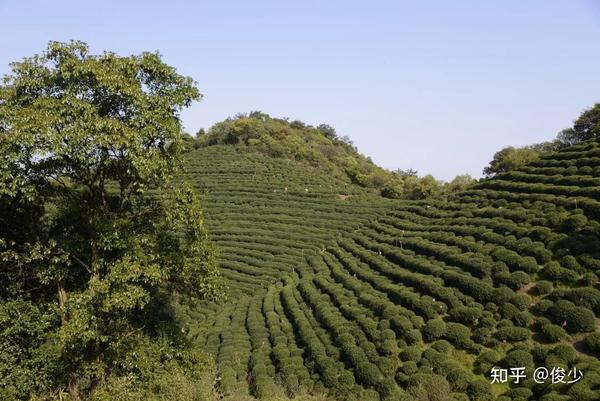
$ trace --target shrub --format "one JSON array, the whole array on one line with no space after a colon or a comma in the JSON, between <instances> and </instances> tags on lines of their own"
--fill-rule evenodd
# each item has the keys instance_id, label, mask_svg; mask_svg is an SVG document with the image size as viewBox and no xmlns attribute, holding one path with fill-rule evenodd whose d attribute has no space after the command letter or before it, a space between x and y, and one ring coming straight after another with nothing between
<instances>
[{"instance_id":1,"label":"shrub","mask_svg":"<svg viewBox=\"0 0 600 401\"><path fill-rule=\"evenodd\" d=\"M414 329L405 334L404 338L409 345L417 344L421 342L422 341L422 337L421 333L418 329Z\"/></svg>"},{"instance_id":2,"label":"shrub","mask_svg":"<svg viewBox=\"0 0 600 401\"><path fill-rule=\"evenodd\" d=\"M341 394L348 394L352 389L355 383L355 379L353 373L347 370L343 370L338 379L338 383L335 389Z\"/></svg>"},{"instance_id":3,"label":"shrub","mask_svg":"<svg viewBox=\"0 0 600 401\"><path fill-rule=\"evenodd\" d=\"M536 282L535 289L535 293L538 295L545 295L551 293L553 289L553 285L552 282L545 280L541 280Z\"/></svg>"},{"instance_id":4,"label":"shrub","mask_svg":"<svg viewBox=\"0 0 600 401\"><path fill-rule=\"evenodd\" d=\"M416 373L418 371L418 367L416 362L414 361L408 361L404 363L400 369L401 372L407 375L411 375Z\"/></svg>"},{"instance_id":5,"label":"shrub","mask_svg":"<svg viewBox=\"0 0 600 401\"><path fill-rule=\"evenodd\" d=\"M367 362L362 362L357 366L356 371L356 375L358 380L362 383L367 386L375 386L382 378L382 374L374 364Z\"/></svg>"},{"instance_id":6,"label":"shrub","mask_svg":"<svg viewBox=\"0 0 600 401\"><path fill-rule=\"evenodd\" d=\"M547 356L548 352L547 348L538 344L537 344L531 349L531 353L534 361L538 366L544 362Z\"/></svg>"},{"instance_id":7,"label":"shrub","mask_svg":"<svg viewBox=\"0 0 600 401\"><path fill-rule=\"evenodd\" d=\"M558 300L551 309L550 313L554 322L561 325L565 324L567 331L576 333L579 332L589 332L595 330L595 316L589 309L576 306L572 302L565 300Z\"/></svg>"},{"instance_id":8,"label":"shrub","mask_svg":"<svg viewBox=\"0 0 600 401\"><path fill-rule=\"evenodd\" d=\"M565 299L569 300L577 305L585 307L592 310L600 315L600 291L594 288L584 287L586 288L578 288L565 292Z\"/></svg>"},{"instance_id":9,"label":"shrub","mask_svg":"<svg viewBox=\"0 0 600 401\"><path fill-rule=\"evenodd\" d=\"M396 354L398 349L398 347L395 332L390 329L386 329L381 332L380 347L381 351L387 355Z\"/></svg>"},{"instance_id":10,"label":"shrub","mask_svg":"<svg viewBox=\"0 0 600 401\"><path fill-rule=\"evenodd\" d=\"M472 337L473 341L479 344L487 344L492 334L492 328L488 327L478 327L473 330Z\"/></svg>"},{"instance_id":11,"label":"shrub","mask_svg":"<svg viewBox=\"0 0 600 401\"><path fill-rule=\"evenodd\" d=\"M497 352L493 350L489 350L482 353L476 358L475 363L475 367L478 372L486 376L491 371L492 367L496 366L501 359L501 355Z\"/></svg>"},{"instance_id":12,"label":"shrub","mask_svg":"<svg viewBox=\"0 0 600 401\"><path fill-rule=\"evenodd\" d=\"M533 358L530 352L520 349L516 349L509 352L506 356L504 360L504 365L506 368L523 367L533 367Z\"/></svg>"},{"instance_id":13,"label":"shrub","mask_svg":"<svg viewBox=\"0 0 600 401\"><path fill-rule=\"evenodd\" d=\"M592 287L598 284L599 280L598 276L595 273L591 272L587 272L582 276L581 283L584 285Z\"/></svg>"},{"instance_id":14,"label":"shrub","mask_svg":"<svg viewBox=\"0 0 600 401\"><path fill-rule=\"evenodd\" d=\"M550 310L553 306L554 304L555 303L548 299L542 299L536 304L535 304L533 308L535 312L541 313L545 313Z\"/></svg>"},{"instance_id":15,"label":"shrub","mask_svg":"<svg viewBox=\"0 0 600 401\"><path fill-rule=\"evenodd\" d=\"M543 273L544 276L552 280L566 282L577 282L578 276L576 272L566 269L562 267L555 261L551 261L544 266Z\"/></svg>"},{"instance_id":16,"label":"shrub","mask_svg":"<svg viewBox=\"0 0 600 401\"><path fill-rule=\"evenodd\" d=\"M493 399L492 392L491 384L487 379L481 378L476 378L469 384L466 393L470 398L471 400L484 401Z\"/></svg>"},{"instance_id":17,"label":"shrub","mask_svg":"<svg viewBox=\"0 0 600 401\"><path fill-rule=\"evenodd\" d=\"M456 392L451 394L453 400L458 401L470 401L468 395L464 393L465 392L459 393Z\"/></svg>"},{"instance_id":18,"label":"shrub","mask_svg":"<svg viewBox=\"0 0 600 401\"><path fill-rule=\"evenodd\" d=\"M385 378L378 384L377 389L383 400L397 400L402 392L396 383L394 377L392 376Z\"/></svg>"},{"instance_id":19,"label":"shrub","mask_svg":"<svg viewBox=\"0 0 600 401\"><path fill-rule=\"evenodd\" d=\"M517 326L524 327L529 327L533 319L532 315L527 311L523 311L518 313L513 317L513 321Z\"/></svg>"},{"instance_id":20,"label":"shrub","mask_svg":"<svg viewBox=\"0 0 600 401\"><path fill-rule=\"evenodd\" d=\"M469 328L459 323L448 323L447 326L446 339L456 346L462 348L469 348L472 342L470 337L471 333Z\"/></svg>"},{"instance_id":21,"label":"shrub","mask_svg":"<svg viewBox=\"0 0 600 401\"><path fill-rule=\"evenodd\" d=\"M576 353L575 349L571 346L567 344L559 344L554 347L549 353L550 354L555 355L567 363L573 362L576 358Z\"/></svg>"},{"instance_id":22,"label":"shrub","mask_svg":"<svg viewBox=\"0 0 600 401\"><path fill-rule=\"evenodd\" d=\"M414 399L424 400L439 401L446 400L451 391L449 383L445 378L439 375L423 373L419 373L412 376L409 380L407 391Z\"/></svg>"},{"instance_id":23,"label":"shrub","mask_svg":"<svg viewBox=\"0 0 600 401\"><path fill-rule=\"evenodd\" d=\"M515 388L509 389L506 394L506 395L510 397L511 400L528 400L533 394L533 393L530 389L523 387L517 387Z\"/></svg>"},{"instance_id":24,"label":"shrub","mask_svg":"<svg viewBox=\"0 0 600 401\"><path fill-rule=\"evenodd\" d=\"M511 298L511 303L514 305L521 311L523 311L527 310L531 303L531 298L529 295L525 294L517 294Z\"/></svg>"},{"instance_id":25,"label":"shrub","mask_svg":"<svg viewBox=\"0 0 600 401\"><path fill-rule=\"evenodd\" d=\"M457 392L464 392L467 388L472 375L462 367L460 363L456 361L450 360L444 362L440 370L444 372L446 378L450 384L452 391Z\"/></svg>"},{"instance_id":26,"label":"shrub","mask_svg":"<svg viewBox=\"0 0 600 401\"><path fill-rule=\"evenodd\" d=\"M540 399L540 401L572 401L571 397L567 395L563 395L555 392L550 392L550 393L543 395Z\"/></svg>"},{"instance_id":27,"label":"shrub","mask_svg":"<svg viewBox=\"0 0 600 401\"><path fill-rule=\"evenodd\" d=\"M450 311L450 316L454 321L470 325L474 324L482 315L482 310L476 307L471 307L459 306L461 307L452 308Z\"/></svg>"},{"instance_id":28,"label":"shrub","mask_svg":"<svg viewBox=\"0 0 600 401\"><path fill-rule=\"evenodd\" d=\"M451 351L452 349L452 345L448 342L445 340L436 340L431 346L432 348L441 353L447 353Z\"/></svg>"},{"instance_id":29,"label":"shrub","mask_svg":"<svg viewBox=\"0 0 600 401\"><path fill-rule=\"evenodd\" d=\"M506 319L513 319L514 316L520 312L520 311L516 306L511 303L504 303L501 308L501 312L502 316Z\"/></svg>"},{"instance_id":30,"label":"shrub","mask_svg":"<svg viewBox=\"0 0 600 401\"><path fill-rule=\"evenodd\" d=\"M440 338L446 335L446 323L441 319L432 319L427 322L423 328L423 335L427 341L432 341L436 339Z\"/></svg>"},{"instance_id":31,"label":"shrub","mask_svg":"<svg viewBox=\"0 0 600 401\"><path fill-rule=\"evenodd\" d=\"M584 339L584 345L587 351L597 356L600 356L600 333L593 333L589 335Z\"/></svg>"},{"instance_id":32,"label":"shrub","mask_svg":"<svg viewBox=\"0 0 600 401\"><path fill-rule=\"evenodd\" d=\"M220 386L221 390L225 395L232 394L235 390L237 386L237 376L236 372L231 366L226 366L220 369L220 378L221 376Z\"/></svg>"},{"instance_id":33,"label":"shrub","mask_svg":"<svg viewBox=\"0 0 600 401\"><path fill-rule=\"evenodd\" d=\"M376 364L379 369L385 376L389 376L394 374L396 370L398 362L396 358L391 358L388 356L381 356L376 359Z\"/></svg>"},{"instance_id":34,"label":"shrub","mask_svg":"<svg viewBox=\"0 0 600 401\"><path fill-rule=\"evenodd\" d=\"M530 279L529 275L523 271L519 270L511 273L503 282L509 287L515 290L529 283Z\"/></svg>"},{"instance_id":35,"label":"shrub","mask_svg":"<svg viewBox=\"0 0 600 401\"><path fill-rule=\"evenodd\" d=\"M557 342L567 337L567 333L562 327L555 324L546 324L541 327L541 331L547 341L552 342Z\"/></svg>"},{"instance_id":36,"label":"shrub","mask_svg":"<svg viewBox=\"0 0 600 401\"><path fill-rule=\"evenodd\" d=\"M427 360L429 363L429 365L435 369L438 369L446 359L446 355L439 352L432 348L428 348L423 352L422 356L423 360Z\"/></svg>"},{"instance_id":37,"label":"shrub","mask_svg":"<svg viewBox=\"0 0 600 401\"><path fill-rule=\"evenodd\" d=\"M524 341L530 337L530 332L528 329L520 327L516 327L502 327L497 331L496 336L499 340L504 341L508 340L509 341Z\"/></svg>"},{"instance_id":38,"label":"shrub","mask_svg":"<svg viewBox=\"0 0 600 401\"><path fill-rule=\"evenodd\" d=\"M400 353L400 357L402 361L410 361L419 362L421 359L421 352L417 346L410 346L406 348Z\"/></svg>"},{"instance_id":39,"label":"shrub","mask_svg":"<svg viewBox=\"0 0 600 401\"><path fill-rule=\"evenodd\" d=\"M565 268L567 269L581 274L585 272L585 270L577 261L572 255L567 255L562 258L561 259L561 265Z\"/></svg>"},{"instance_id":40,"label":"shrub","mask_svg":"<svg viewBox=\"0 0 600 401\"><path fill-rule=\"evenodd\" d=\"M579 230L583 228L587 224L588 220L584 215L580 214L572 214L564 220L561 225L561 229L565 232L571 232Z\"/></svg>"}]
</instances>

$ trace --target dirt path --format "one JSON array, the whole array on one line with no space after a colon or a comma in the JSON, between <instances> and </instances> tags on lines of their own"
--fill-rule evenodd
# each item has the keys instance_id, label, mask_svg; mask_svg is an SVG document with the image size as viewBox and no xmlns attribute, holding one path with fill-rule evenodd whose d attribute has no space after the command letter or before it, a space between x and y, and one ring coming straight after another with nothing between
<instances>
[{"instance_id":1,"label":"dirt path","mask_svg":"<svg viewBox=\"0 0 600 401\"><path fill-rule=\"evenodd\" d=\"M518 289L516 292L520 294L527 294L531 288L532 288L535 286L535 282L531 282Z\"/></svg>"}]
</instances>

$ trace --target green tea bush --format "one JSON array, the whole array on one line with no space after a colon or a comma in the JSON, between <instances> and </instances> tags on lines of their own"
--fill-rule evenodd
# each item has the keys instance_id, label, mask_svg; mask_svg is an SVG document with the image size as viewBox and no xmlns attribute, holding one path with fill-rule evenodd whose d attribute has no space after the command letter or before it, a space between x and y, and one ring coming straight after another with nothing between
<instances>
[{"instance_id":1,"label":"green tea bush","mask_svg":"<svg viewBox=\"0 0 600 401\"><path fill-rule=\"evenodd\" d=\"M457 322L465 324L470 325L474 324L480 318L482 314L482 309L475 307L457 307L451 309L449 314L452 319Z\"/></svg>"},{"instance_id":2,"label":"green tea bush","mask_svg":"<svg viewBox=\"0 0 600 401\"><path fill-rule=\"evenodd\" d=\"M537 281L534 288L537 295L545 295L551 293L553 289L553 286L552 282L545 280L539 280L541 281Z\"/></svg>"},{"instance_id":3,"label":"green tea bush","mask_svg":"<svg viewBox=\"0 0 600 401\"><path fill-rule=\"evenodd\" d=\"M589 309L576 306L572 302L565 300L558 300L549 311L552 318L555 323L566 326L566 330L573 333L584 332L589 332L595 330L595 316Z\"/></svg>"},{"instance_id":4,"label":"green tea bush","mask_svg":"<svg viewBox=\"0 0 600 401\"><path fill-rule=\"evenodd\" d=\"M471 336L471 332L469 328L459 323L448 323L447 326L446 339L456 346L460 348L469 348L472 343L470 336Z\"/></svg>"},{"instance_id":5,"label":"green tea bush","mask_svg":"<svg viewBox=\"0 0 600 401\"><path fill-rule=\"evenodd\" d=\"M446 336L446 323L441 319L432 319L428 320L423 329L423 334L424 338L428 341L432 341L439 338Z\"/></svg>"},{"instance_id":6,"label":"green tea bush","mask_svg":"<svg viewBox=\"0 0 600 401\"><path fill-rule=\"evenodd\" d=\"M552 261L547 263L542 270L543 275L551 280L557 281L568 282L573 282L577 281L578 277L577 273L571 270L566 269L556 262Z\"/></svg>"},{"instance_id":7,"label":"green tea bush","mask_svg":"<svg viewBox=\"0 0 600 401\"><path fill-rule=\"evenodd\" d=\"M585 337L584 342L585 349L590 353L597 356L600 356L600 333L592 333Z\"/></svg>"},{"instance_id":8,"label":"green tea bush","mask_svg":"<svg viewBox=\"0 0 600 401\"><path fill-rule=\"evenodd\" d=\"M525 328L519 327L502 327L496 332L496 336L499 340L504 341L509 341L513 342L518 341L523 341L530 338L530 330Z\"/></svg>"},{"instance_id":9,"label":"green tea bush","mask_svg":"<svg viewBox=\"0 0 600 401\"><path fill-rule=\"evenodd\" d=\"M557 342L562 340L566 338L567 334L565 330L560 326L555 324L546 324L541 327L541 331L547 341L552 342Z\"/></svg>"}]
</instances>

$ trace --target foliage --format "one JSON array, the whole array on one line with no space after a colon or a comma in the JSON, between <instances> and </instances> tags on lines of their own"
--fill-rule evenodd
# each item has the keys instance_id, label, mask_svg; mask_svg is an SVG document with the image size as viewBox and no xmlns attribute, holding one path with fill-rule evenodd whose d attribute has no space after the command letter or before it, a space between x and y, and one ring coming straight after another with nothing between
<instances>
[{"instance_id":1,"label":"foliage","mask_svg":"<svg viewBox=\"0 0 600 401\"><path fill-rule=\"evenodd\" d=\"M592 354L597 356L600 355L600 333L592 333L585 337L584 344L587 350Z\"/></svg>"},{"instance_id":2,"label":"foliage","mask_svg":"<svg viewBox=\"0 0 600 401\"><path fill-rule=\"evenodd\" d=\"M434 340L446 336L446 326L445 322L441 319L432 319L427 322L424 327L423 330L424 337L429 341L433 341Z\"/></svg>"},{"instance_id":3,"label":"foliage","mask_svg":"<svg viewBox=\"0 0 600 401\"><path fill-rule=\"evenodd\" d=\"M546 324L541 327L542 333L549 342L557 342L566 338L567 334L561 326L553 324Z\"/></svg>"},{"instance_id":4,"label":"foliage","mask_svg":"<svg viewBox=\"0 0 600 401\"><path fill-rule=\"evenodd\" d=\"M510 146L503 149L495 153L492 160L488 166L484 168L483 173L487 176L492 176L497 174L507 172L522 167L531 162L539 159L540 155L536 150L529 147L517 148Z\"/></svg>"},{"instance_id":5,"label":"foliage","mask_svg":"<svg viewBox=\"0 0 600 401\"><path fill-rule=\"evenodd\" d=\"M362 186L376 188L382 188L392 177L390 173L377 166L368 158L360 154L348 138L338 136L332 127L324 124L314 127L298 121L289 121L285 119L274 118L264 113L256 111L248 114L240 114L216 124L210 128L207 134L198 136L199 146L210 146L227 144L259 151L273 157L284 157L296 160L308 162L312 165L327 169L336 174L345 175L353 182Z\"/></svg>"},{"instance_id":6,"label":"foliage","mask_svg":"<svg viewBox=\"0 0 600 401\"><path fill-rule=\"evenodd\" d=\"M159 322L168 308L169 294L177 293L217 300L222 294L215 249L209 241L199 200L191 186L171 183L180 165L181 133L178 112L200 96L191 79L178 75L173 68L163 63L158 54L144 53L138 56L120 57L112 53L91 56L83 42L58 43L52 41L45 52L12 64L12 73L6 77L0 91L0 200L3 224L0 233L0 279L3 299L15 300L26 298L41 304L37 311L52 317L39 319L37 331L23 352L36 353L43 337L60 348L60 373L56 375L57 385L68 388L72 398L94 391L108 373L117 367L133 333L142 332L152 335L165 327ZM52 373L41 367L32 374L43 377ZM153 189L161 191L157 197L143 196ZM20 221L21 214L28 216L24 226Z\"/></svg>"},{"instance_id":7,"label":"foliage","mask_svg":"<svg viewBox=\"0 0 600 401\"><path fill-rule=\"evenodd\" d=\"M596 138L600 136L600 104L595 104L593 107L583 112L574 123L572 128L565 129L558 134L557 141L563 146L569 146L577 144L592 138Z\"/></svg>"},{"instance_id":8,"label":"foliage","mask_svg":"<svg viewBox=\"0 0 600 401\"><path fill-rule=\"evenodd\" d=\"M589 332L595 330L595 318L593 313L587 308L576 306L572 302L565 300L558 300L550 310L551 316L554 322L565 326L567 331L575 333L580 332Z\"/></svg>"}]
</instances>

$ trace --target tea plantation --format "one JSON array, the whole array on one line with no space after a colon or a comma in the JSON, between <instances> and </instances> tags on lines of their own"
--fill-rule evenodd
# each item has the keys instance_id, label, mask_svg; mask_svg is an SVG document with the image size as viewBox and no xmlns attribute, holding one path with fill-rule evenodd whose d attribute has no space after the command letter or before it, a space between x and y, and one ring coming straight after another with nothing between
<instances>
[{"instance_id":1,"label":"tea plantation","mask_svg":"<svg viewBox=\"0 0 600 401\"><path fill-rule=\"evenodd\" d=\"M204 207L212 238L221 248L220 265L232 291L225 305L204 304L187 312L188 333L197 346L215 355L219 372L218 391L237 400L248 396L259 398L276 394L326 393L333 399L364 400L600 400L600 353L598 277L600 270L600 143L589 141L546 156L522 168L487 179L446 201L389 200L349 181L346 176L328 173L308 164L225 145L208 146L187 154L187 176L203 194ZM492 383L491 369L525 368L525 377ZM533 380L534 369L546 367L549 372L564 372L563 379Z\"/></svg>"}]
</instances>

